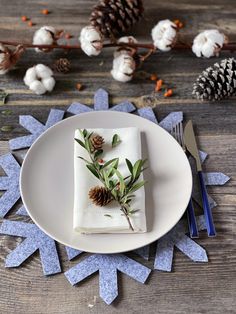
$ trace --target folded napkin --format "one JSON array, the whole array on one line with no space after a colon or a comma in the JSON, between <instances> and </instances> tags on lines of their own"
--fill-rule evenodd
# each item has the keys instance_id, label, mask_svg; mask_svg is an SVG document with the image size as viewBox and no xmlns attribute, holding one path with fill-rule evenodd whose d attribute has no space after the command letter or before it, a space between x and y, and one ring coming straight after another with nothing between
<instances>
[{"instance_id":1,"label":"folded napkin","mask_svg":"<svg viewBox=\"0 0 236 314\"><path fill-rule=\"evenodd\" d=\"M127 220L123 215L117 202L113 201L104 207L100 207L93 204L88 195L89 189L97 185L102 186L102 184L87 168L85 162L81 160L78 156L88 159L88 152L75 141L74 148L74 215L73 226L75 230L81 233L141 233L146 232L145 199L145 195L144 186L135 192L135 196L131 203L133 209L138 209L140 210L131 215L131 221L134 231L130 230ZM140 133L138 129L134 127L129 128L111 129L86 129L90 132L98 134L104 138L105 142L103 149L104 151L103 157L104 161L119 157L119 170L123 176L130 175L126 165L125 158L129 159L132 163L142 158L141 153L141 142ZM118 134L119 138L121 139L121 143L115 147L111 148L112 139L114 134ZM75 130L75 138L82 139L79 130ZM139 180L143 180L142 173Z\"/></svg>"}]
</instances>

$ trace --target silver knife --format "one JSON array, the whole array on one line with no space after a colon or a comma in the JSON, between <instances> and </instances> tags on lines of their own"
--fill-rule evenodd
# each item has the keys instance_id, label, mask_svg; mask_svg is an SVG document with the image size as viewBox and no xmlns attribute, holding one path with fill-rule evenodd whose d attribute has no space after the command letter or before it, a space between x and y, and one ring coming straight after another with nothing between
<instances>
[{"instance_id":1,"label":"silver knife","mask_svg":"<svg viewBox=\"0 0 236 314\"><path fill-rule=\"evenodd\" d=\"M188 121L184 129L184 140L186 147L188 151L196 161L196 165L198 174L199 181L201 189L202 202L204 213L206 224L208 235L209 236L215 236L216 234L215 228L213 220L212 213L209 203L208 197L203 175L202 170L201 162L197 145L196 138L194 133L192 121Z\"/></svg>"}]
</instances>

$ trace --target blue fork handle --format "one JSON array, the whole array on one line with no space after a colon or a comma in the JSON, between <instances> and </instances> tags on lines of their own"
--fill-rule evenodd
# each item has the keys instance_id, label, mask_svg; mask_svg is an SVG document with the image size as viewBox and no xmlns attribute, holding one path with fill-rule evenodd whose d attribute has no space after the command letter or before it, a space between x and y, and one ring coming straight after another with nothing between
<instances>
[{"instance_id":1,"label":"blue fork handle","mask_svg":"<svg viewBox=\"0 0 236 314\"><path fill-rule=\"evenodd\" d=\"M216 233L211 210L208 199L207 192L204 180L202 171L198 171L198 175L201 189L202 202L204 213L206 223L207 233L208 231L208 236L216 236Z\"/></svg>"},{"instance_id":2,"label":"blue fork handle","mask_svg":"<svg viewBox=\"0 0 236 314\"><path fill-rule=\"evenodd\" d=\"M197 224L195 216L194 209L193 205L192 198L191 198L188 205L187 209L187 213L188 223L190 235L191 238L198 238L199 236Z\"/></svg>"}]
</instances>

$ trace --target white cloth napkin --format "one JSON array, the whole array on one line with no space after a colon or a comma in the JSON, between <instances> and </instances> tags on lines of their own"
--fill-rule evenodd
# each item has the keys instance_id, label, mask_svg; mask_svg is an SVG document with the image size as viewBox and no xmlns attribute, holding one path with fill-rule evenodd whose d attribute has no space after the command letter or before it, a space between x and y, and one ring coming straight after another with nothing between
<instances>
[{"instance_id":1,"label":"white cloth napkin","mask_svg":"<svg viewBox=\"0 0 236 314\"><path fill-rule=\"evenodd\" d=\"M134 228L134 231L130 230L127 220L123 215L118 204L114 201L104 207L100 207L93 204L88 195L90 188L98 185L102 186L102 184L87 168L85 162L78 158L78 155L88 159L88 152L75 141L74 148L74 217L73 226L75 230L81 233L141 233L146 232L145 199L145 191L143 187L134 193L135 197L131 203L133 209L140 209L131 216L131 222ZM104 161L119 157L119 170L123 176L130 175L125 162L125 158L129 159L132 163L142 158L141 153L141 139L139 130L133 126L129 128L111 129L86 129L90 132L93 132L103 137L105 141L103 157ZM112 139L114 134L118 134L119 138L121 139L121 143L114 148L111 148ZM75 138L82 139L79 130L75 130ZM142 174L139 180L143 180ZM104 215L110 215L110 217Z\"/></svg>"}]
</instances>

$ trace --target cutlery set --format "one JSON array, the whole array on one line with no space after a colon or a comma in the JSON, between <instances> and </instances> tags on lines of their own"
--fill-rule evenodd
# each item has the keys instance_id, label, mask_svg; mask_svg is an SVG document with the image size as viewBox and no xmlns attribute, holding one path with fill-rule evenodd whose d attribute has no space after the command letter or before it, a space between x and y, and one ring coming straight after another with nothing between
<instances>
[{"instance_id":1,"label":"cutlery set","mask_svg":"<svg viewBox=\"0 0 236 314\"><path fill-rule=\"evenodd\" d=\"M189 120L184 129L182 122L175 125L171 130L171 134L176 140L180 145L188 157L189 154L194 158L196 165L197 172L200 189L201 193L202 203L208 236L216 236L215 226L214 225L211 208L210 207L203 175L201 162L195 134L194 135L193 125L191 120ZM198 237L198 231L195 214L192 198L191 196L189 203L187 207L187 215L190 235L193 239Z\"/></svg>"}]
</instances>

